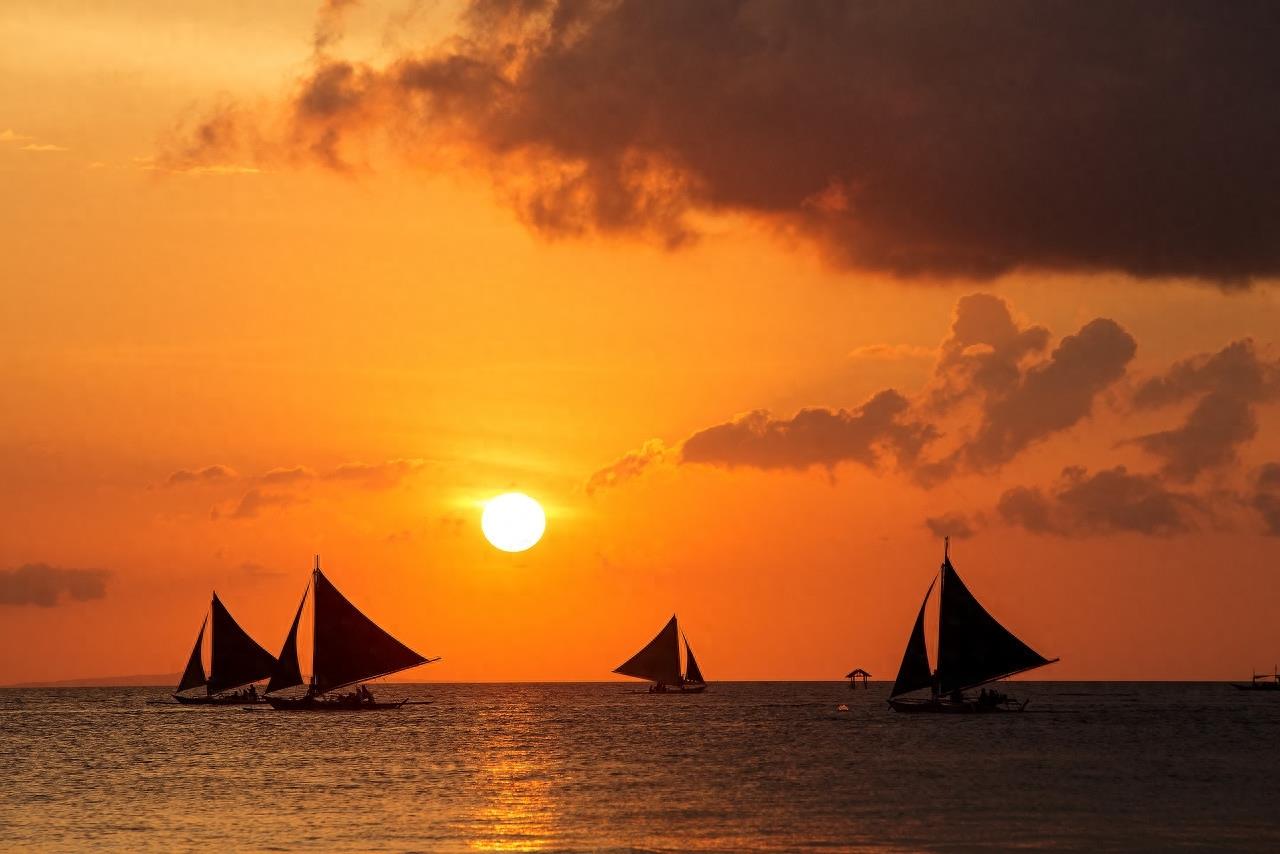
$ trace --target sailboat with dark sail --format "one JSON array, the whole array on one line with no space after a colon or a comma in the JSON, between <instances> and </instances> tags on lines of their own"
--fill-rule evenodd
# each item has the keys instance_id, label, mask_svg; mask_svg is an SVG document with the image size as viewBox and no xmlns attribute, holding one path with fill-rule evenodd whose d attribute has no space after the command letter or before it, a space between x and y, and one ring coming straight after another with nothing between
<instances>
[{"instance_id":1,"label":"sailboat with dark sail","mask_svg":"<svg viewBox=\"0 0 1280 854\"><path fill-rule=\"evenodd\" d=\"M205 617L183 674L172 696L179 703L185 705L225 705L260 702L254 683L270 677L276 665L276 659L258 644L242 629L214 592L211 605L212 629L210 644L210 669L206 678L201 655L209 616ZM204 687L204 694L183 693Z\"/></svg>"},{"instance_id":2,"label":"sailboat with dark sail","mask_svg":"<svg viewBox=\"0 0 1280 854\"><path fill-rule=\"evenodd\" d=\"M675 614L651 642L613 672L654 682L648 693L702 693L707 687L687 639L679 629ZM684 642L686 663L682 672L680 657L680 642L682 638Z\"/></svg>"},{"instance_id":3,"label":"sailboat with dark sail","mask_svg":"<svg viewBox=\"0 0 1280 854\"><path fill-rule=\"evenodd\" d=\"M333 710L360 711L399 708L408 701L378 702L363 683L373 679L439 660L423 656L412 650L381 628L346 599L321 571L317 555L311 578L296 613L266 690L267 702L276 710L322 711ZM308 682L304 682L298 658L298 631L309 592L313 603L313 633L312 675ZM276 693L306 684L305 693L293 696ZM354 690L341 694L335 692L353 686Z\"/></svg>"},{"instance_id":4,"label":"sailboat with dark sail","mask_svg":"<svg viewBox=\"0 0 1280 854\"><path fill-rule=\"evenodd\" d=\"M1056 662L1040 655L1002 626L972 595L949 560L949 541L944 540L944 557L939 574L930 585L915 621L888 703L895 711L907 713L972 713L1021 710L1027 703L1017 704L1001 692L983 687L994 681ZM931 669L925 640L925 609L936 584L939 589L939 621L936 670ZM931 690L928 697L905 696L927 688ZM976 698L965 693L978 688L982 690Z\"/></svg>"}]
</instances>

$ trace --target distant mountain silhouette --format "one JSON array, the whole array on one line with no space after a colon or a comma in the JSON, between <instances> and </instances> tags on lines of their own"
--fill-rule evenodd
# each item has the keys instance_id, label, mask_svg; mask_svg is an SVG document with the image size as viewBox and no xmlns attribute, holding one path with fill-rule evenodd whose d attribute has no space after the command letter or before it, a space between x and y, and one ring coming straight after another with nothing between
<instances>
[{"instance_id":1,"label":"distant mountain silhouette","mask_svg":"<svg viewBox=\"0 0 1280 854\"><path fill-rule=\"evenodd\" d=\"M3 686L10 688L44 688L67 687L115 687L128 686L149 687L154 686L171 688L177 681L181 674L176 673L161 674L110 676L89 677L52 681L14 683Z\"/></svg>"}]
</instances>

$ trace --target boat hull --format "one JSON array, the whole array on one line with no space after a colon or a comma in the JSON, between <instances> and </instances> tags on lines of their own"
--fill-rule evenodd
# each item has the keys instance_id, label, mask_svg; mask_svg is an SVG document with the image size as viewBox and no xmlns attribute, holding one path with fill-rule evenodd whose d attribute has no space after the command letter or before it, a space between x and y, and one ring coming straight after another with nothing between
<instances>
[{"instance_id":1,"label":"boat hull","mask_svg":"<svg viewBox=\"0 0 1280 854\"><path fill-rule=\"evenodd\" d=\"M261 704L267 701L262 698L247 698L243 696L232 695L222 696L186 696L174 694L174 698L179 705L200 706L237 706Z\"/></svg>"},{"instance_id":2,"label":"boat hull","mask_svg":"<svg viewBox=\"0 0 1280 854\"><path fill-rule=\"evenodd\" d=\"M705 692L707 686L704 682L703 684L696 684L682 685L677 687L669 686L661 686L663 687L652 686L644 693L659 695L699 694Z\"/></svg>"},{"instance_id":3,"label":"boat hull","mask_svg":"<svg viewBox=\"0 0 1280 854\"><path fill-rule=\"evenodd\" d=\"M285 711L312 711L316 712L339 711L377 711L398 709L406 703L407 699L391 702L363 701L348 697L331 698L310 696L296 698L276 697L265 698L267 702L274 710Z\"/></svg>"},{"instance_id":4,"label":"boat hull","mask_svg":"<svg viewBox=\"0 0 1280 854\"><path fill-rule=\"evenodd\" d=\"M949 699L889 699L889 705L896 712L910 714L980 714L1018 712L1025 708L1026 702L1019 704L996 704L984 703L974 700L965 700L957 702Z\"/></svg>"}]
</instances>

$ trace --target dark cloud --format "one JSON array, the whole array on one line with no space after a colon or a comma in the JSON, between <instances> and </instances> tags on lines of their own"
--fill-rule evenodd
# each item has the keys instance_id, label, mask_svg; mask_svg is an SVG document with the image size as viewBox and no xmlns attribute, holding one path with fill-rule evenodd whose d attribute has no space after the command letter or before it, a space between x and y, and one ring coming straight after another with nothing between
<instances>
[{"instance_id":1,"label":"dark cloud","mask_svg":"<svg viewBox=\"0 0 1280 854\"><path fill-rule=\"evenodd\" d=\"M236 477L236 472L228 466L216 464L196 470L190 470L184 469L176 471L169 476L167 484L171 486L193 483L214 483L229 480Z\"/></svg>"},{"instance_id":2,"label":"dark cloud","mask_svg":"<svg viewBox=\"0 0 1280 854\"><path fill-rule=\"evenodd\" d=\"M1005 300L988 294L972 294L958 301L950 334L940 348L934 376L925 392L913 400L892 389L882 391L856 409L807 408L786 419L760 409L692 434L671 453L656 438L593 474L587 482L588 493L634 477L662 461L776 469L832 468L850 461L872 469L888 458L921 485L933 486L961 472L990 472L1006 464L1030 446L1076 425L1091 413L1096 397L1122 376L1137 347L1133 338L1114 321L1098 318L1064 339L1045 357L1050 335L1043 326L1018 326ZM949 423L957 437L941 452L934 447L944 440L939 423ZM975 409L978 423L965 429Z\"/></svg>"},{"instance_id":3,"label":"dark cloud","mask_svg":"<svg viewBox=\"0 0 1280 854\"><path fill-rule=\"evenodd\" d=\"M953 512L934 517L926 517L924 524L936 537L949 537L957 539L966 539L972 537L976 532L976 524L981 520L971 519L966 514Z\"/></svg>"},{"instance_id":4,"label":"dark cloud","mask_svg":"<svg viewBox=\"0 0 1280 854\"><path fill-rule=\"evenodd\" d=\"M85 601L105 598L106 592L106 582L109 574L106 570L64 568L37 563L23 565L11 570L0 570L0 605L51 607L66 601Z\"/></svg>"},{"instance_id":5,"label":"dark cloud","mask_svg":"<svg viewBox=\"0 0 1280 854\"><path fill-rule=\"evenodd\" d=\"M1138 437L1129 441L1164 461L1162 472L1169 478L1184 482L1191 482L1203 471L1234 463L1238 459L1237 449L1255 437L1258 429L1255 404L1280 397L1280 364L1261 358L1251 340L1235 341L1216 354L1203 354L1175 363L1166 374L1151 378L1139 385L1134 394L1134 406L1146 410L1199 398L1180 427Z\"/></svg>"},{"instance_id":6,"label":"dark cloud","mask_svg":"<svg viewBox=\"0 0 1280 854\"><path fill-rule=\"evenodd\" d=\"M1024 363L1028 357L1040 354L1047 348L1050 338L1049 330L1042 326L1018 327L1005 300L991 294L975 293L963 297L957 302L951 332L941 346L934 386L930 392L930 402L933 408L944 411L963 399L976 395L999 396L1012 392L1022 379Z\"/></svg>"},{"instance_id":7,"label":"dark cloud","mask_svg":"<svg viewBox=\"0 0 1280 854\"><path fill-rule=\"evenodd\" d=\"M899 275L990 276L1021 267L1082 271L1115 270L1141 277L1189 276L1233 287L1280 271L1280 129L1273 103L1280 80L1274 4L1267 2L1045 0L867 3L773 0L621 0L605 3L474 0L444 47L402 54L379 66L348 62L326 54L342 3L327 3L315 36L316 57L293 102L284 145L333 168L347 169L370 131L387 135L420 162L436 166L441 149L460 148L493 176L527 223L541 233L630 232L678 245L693 237L692 211L742 212L812 238L839 264ZM199 128L212 142L182 149L186 158L218 157L233 134L215 121Z\"/></svg>"},{"instance_id":8,"label":"dark cloud","mask_svg":"<svg viewBox=\"0 0 1280 854\"><path fill-rule=\"evenodd\" d=\"M900 460L912 461L935 434L932 426L911 419L908 413L910 402L896 391L886 389L854 410L805 409L788 419L779 419L762 410L749 413L732 421L705 429L689 437L680 448L681 462L777 469L803 469L812 466L833 467L843 462L855 462L874 469L887 449Z\"/></svg>"},{"instance_id":9,"label":"dark cloud","mask_svg":"<svg viewBox=\"0 0 1280 854\"><path fill-rule=\"evenodd\" d=\"M984 405L982 421L974 437L962 450L963 459L976 470L988 470L1005 464L1030 445L1073 426L1091 413L1095 396L1122 377L1136 350L1136 340L1114 321L1101 318L1089 322L1078 333L1065 337L1047 360L1030 367L1021 378L1004 392L989 395Z\"/></svg>"},{"instance_id":10,"label":"dark cloud","mask_svg":"<svg viewBox=\"0 0 1280 854\"><path fill-rule=\"evenodd\" d=\"M1171 491L1155 476L1129 473L1124 465L1090 474L1082 467L1064 468L1060 481L1047 491L1034 487L1016 487L1005 492L998 502L997 511L1006 522L1037 533L1067 536L1129 532L1159 536L1168 536L1195 530L1197 517L1204 514L1203 500L1192 495Z\"/></svg>"},{"instance_id":11,"label":"dark cloud","mask_svg":"<svg viewBox=\"0 0 1280 854\"><path fill-rule=\"evenodd\" d=\"M1267 533L1273 536L1280 536L1280 463L1270 462L1259 468L1255 475L1255 490L1250 501L1251 505L1260 515L1264 523Z\"/></svg>"},{"instance_id":12,"label":"dark cloud","mask_svg":"<svg viewBox=\"0 0 1280 854\"><path fill-rule=\"evenodd\" d=\"M1179 427L1138 437L1130 441L1148 452L1164 459L1163 472L1169 478L1184 482L1193 481L1201 471L1235 462L1237 458L1237 448L1256 436L1258 426L1253 407L1249 401L1224 393L1214 392L1204 396Z\"/></svg>"}]
</instances>

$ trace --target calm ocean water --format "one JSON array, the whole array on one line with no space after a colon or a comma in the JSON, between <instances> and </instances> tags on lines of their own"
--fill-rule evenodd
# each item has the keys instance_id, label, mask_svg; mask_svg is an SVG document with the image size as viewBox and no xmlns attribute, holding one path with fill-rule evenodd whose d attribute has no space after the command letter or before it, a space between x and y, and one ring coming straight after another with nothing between
<instances>
[{"instance_id":1,"label":"calm ocean water","mask_svg":"<svg viewBox=\"0 0 1280 854\"><path fill-rule=\"evenodd\" d=\"M510 851L963 849L972 847L1280 849L1280 694L1249 694L1219 683L1017 683L1009 693L1033 699L1025 715L898 716L885 708L886 684L851 692L844 683L713 683L707 695L653 697L615 684L383 685L375 693L435 701L393 712L313 714L144 706L158 689L0 689L0 847L32 850L326 850Z\"/></svg>"}]
</instances>

